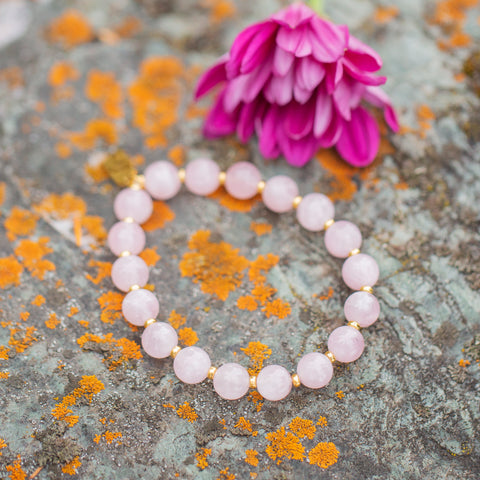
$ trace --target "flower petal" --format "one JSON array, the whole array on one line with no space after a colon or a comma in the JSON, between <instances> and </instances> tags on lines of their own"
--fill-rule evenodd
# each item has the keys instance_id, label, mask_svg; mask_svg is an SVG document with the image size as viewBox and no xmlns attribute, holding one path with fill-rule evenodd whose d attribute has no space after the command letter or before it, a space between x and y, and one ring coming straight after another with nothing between
<instances>
[{"instance_id":1,"label":"flower petal","mask_svg":"<svg viewBox=\"0 0 480 480\"><path fill-rule=\"evenodd\" d=\"M312 96L312 91L305 89L304 89L297 83L295 83L293 89L294 98L297 102L301 104L305 104Z\"/></svg>"},{"instance_id":2,"label":"flower petal","mask_svg":"<svg viewBox=\"0 0 480 480\"><path fill-rule=\"evenodd\" d=\"M362 167L371 163L374 159L378 151L380 140L380 132L376 121L370 113L362 107L358 107L357 109L352 111L352 118L350 122L344 121L342 134L336 144L336 148L339 153L346 161L355 166Z\"/></svg>"},{"instance_id":3,"label":"flower petal","mask_svg":"<svg viewBox=\"0 0 480 480\"><path fill-rule=\"evenodd\" d=\"M261 97L250 103L246 104L242 106L238 121L237 130L237 135L243 143L246 143L255 131L255 127L258 119L261 119L266 108L267 104L264 99Z\"/></svg>"},{"instance_id":4,"label":"flower petal","mask_svg":"<svg viewBox=\"0 0 480 480\"><path fill-rule=\"evenodd\" d=\"M358 69L370 72L378 71L382 66L382 60L379 54L373 49L356 38L350 35L348 43L348 49L345 55Z\"/></svg>"},{"instance_id":5,"label":"flower petal","mask_svg":"<svg viewBox=\"0 0 480 480\"><path fill-rule=\"evenodd\" d=\"M306 23L313 17L316 15L314 11L302 3L295 3L273 15L271 18L276 22L284 27L294 29Z\"/></svg>"},{"instance_id":6,"label":"flower petal","mask_svg":"<svg viewBox=\"0 0 480 480\"><path fill-rule=\"evenodd\" d=\"M203 132L205 137L210 139L234 133L236 128L239 112L239 108L232 112L226 111L224 107L224 100L226 92L225 88L217 98L205 121Z\"/></svg>"},{"instance_id":7,"label":"flower petal","mask_svg":"<svg viewBox=\"0 0 480 480\"><path fill-rule=\"evenodd\" d=\"M257 134L259 138L259 149L263 156L267 158L276 158L280 154L280 150L277 144L277 133L279 122L279 107L272 105L266 113L261 124L257 125Z\"/></svg>"},{"instance_id":8,"label":"flower petal","mask_svg":"<svg viewBox=\"0 0 480 480\"><path fill-rule=\"evenodd\" d=\"M339 139L342 133L344 120L343 122L342 118L335 108L332 108L332 114L331 119L325 131L319 139L319 146L323 148L329 148L336 144Z\"/></svg>"},{"instance_id":9,"label":"flower petal","mask_svg":"<svg viewBox=\"0 0 480 480\"><path fill-rule=\"evenodd\" d=\"M274 46L275 34L279 26L273 22L264 23L264 26L251 40L247 48L243 57L240 70L242 74L249 73L259 66L270 54Z\"/></svg>"},{"instance_id":10,"label":"flower petal","mask_svg":"<svg viewBox=\"0 0 480 480\"><path fill-rule=\"evenodd\" d=\"M321 82L325 76L326 71L323 65L310 56L297 60L295 69L296 79L296 84L300 85L302 89L313 91Z\"/></svg>"},{"instance_id":11,"label":"flower petal","mask_svg":"<svg viewBox=\"0 0 480 480\"><path fill-rule=\"evenodd\" d=\"M348 37L349 35L347 26L338 26L319 17L313 17L310 22L311 27L308 31L309 40L312 46L313 56L320 62L335 62L343 56L348 43Z\"/></svg>"},{"instance_id":12,"label":"flower petal","mask_svg":"<svg viewBox=\"0 0 480 480\"><path fill-rule=\"evenodd\" d=\"M319 88L317 93L316 102L316 106L314 124L313 128L314 136L318 138L322 136L326 131L328 127L332 120L333 114L333 104L331 96L327 94L324 88Z\"/></svg>"},{"instance_id":13,"label":"flower petal","mask_svg":"<svg viewBox=\"0 0 480 480\"><path fill-rule=\"evenodd\" d=\"M288 71L289 71L293 64L295 59L295 55L289 52L288 52L277 46L275 50L273 62L273 73L278 76L282 76L286 75Z\"/></svg>"},{"instance_id":14,"label":"flower petal","mask_svg":"<svg viewBox=\"0 0 480 480\"><path fill-rule=\"evenodd\" d=\"M399 129L399 125L396 113L392 106L390 99L386 93L380 88L376 86L368 86L365 91L364 100L375 106L384 109L384 114L385 120L391 129L396 133Z\"/></svg>"},{"instance_id":15,"label":"flower petal","mask_svg":"<svg viewBox=\"0 0 480 480\"><path fill-rule=\"evenodd\" d=\"M324 65L326 72L325 80L328 94L332 94L337 86L341 80L343 76L344 71L343 70L343 59L337 62Z\"/></svg>"},{"instance_id":16,"label":"flower petal","mask_svg":"<svg viewBox=\"0 0 480 480\"><path fill-rule=\"evenodd\" d=\"M300 140L307 136L311 132L314 123L316 102L313 97L310 101L303 105L293 101L288 104L285 111L284 120L283 124L285 133L288 137L294 140Z\"/></svg>"},{"instance_id":17,"label":"flower petal","mask_svg":"<svg viewBox=\"0 0 480 480\"><path fill-rule=\"evenodd\" d=\"M207 93L219 83L226 81L227 79L226 71L225 66L229 57L228 53L220 57L216 63L210 68L203 73L198 82L195 92L195 99L198 99Z\"/></svg>"},{"instance_id":18,"label":"flower petal","mask_svg":"<svg viewBox=\"0 0 480 480\"><path fill-rule=\"evenodd\" d=\"M376 86L384 84L386 81L386 77L382 76L378 76L371 73L360 70L350 61L346 58L343 58L343 64L344 70L353 78L361 82L366 85L372 85Z\"/></svg>"},{"instance_id":19,"label":"flower petal","mask_svg":"<svg viewBox=\"0 0 480 480\"><path fill-rule=\"evenodd\" d=\"M285 135L281 135L279 139L280 148L288 163L294 166L301 167L311 160L318 148L318 140L313 137L313 135L309 135L299 140L292 139Z\"/></svg>"},{"instance_id":20,"label":"flower petal","mask_svg":"<svg viewBox=\"0 0 480 480\"><path fill-rule=\"evenodd\" d=\"M279 77L274 75L271 77L264 90L264 94L268 101L273 104L284 105L288 104L292 99L293 94L294 78L294 69L290 69L285 76Z\"/></svg>"}]
</instances>

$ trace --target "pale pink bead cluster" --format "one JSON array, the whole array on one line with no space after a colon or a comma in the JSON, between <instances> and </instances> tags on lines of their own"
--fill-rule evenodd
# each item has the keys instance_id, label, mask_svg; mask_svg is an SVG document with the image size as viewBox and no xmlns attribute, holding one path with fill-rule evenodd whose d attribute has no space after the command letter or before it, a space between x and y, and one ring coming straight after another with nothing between
<instances>
[{"instance_id":1,"label":"pale pink bead cluster","mask_svg":"<svg viewBox=\"0 0 480 480\"><path fill-rule=\"evenodd\" d=\"M374 323L380 314L379 302L371 292L379 276L378 266L373 258L360 252L362 236L357 226L347 221L334 221L334 205L324 194L314 193L300 198L296 183L289 177L281 175L275 176L264 182L258 169L252 163L240 162L232 165L224 174L212 159L200 158L189 163L185 170L179 170L169 161L157 161L147 168L143 177L143 186L138 183L121 191L115 199L114 210L119 222L112 226L108 235L108 244L112 252L119 257L112 266L112 280L116 287L127 294L123 299L122 310L127 321L136 326L145 326L141 342L146 353L155 358L174 357L174 370L177 377L185 383L196 384L210 378L217 393L224 399L233 400L240 398L254 387L266 400L277 401L286 397L294 384L316 389L326 386L333 376L333 361L352 362L359 358L364 349L364 339L359 330ZM332 256L345 259L342 270L343 279L350 288L356 291L347 298L344 308L347 325L337 328L329 335L327 353L314 352L304 355L299 361L296 373L291 374L279 364L263 367L257 376L251 376L243 366L235 363L227 363L217 368L212 366L207 351L195 346L179 348L177 332L168 323L156 321L160 309L158 300L152 292L143 288L147 284L149 273L146 263L138 255L145 247L145 234L140 225L149 219L153 210L152 198L159 200L169 200L179 192L183 182L194 195L211 195L222 183L233 198L246 200L260 193L267 208L279 214L296 208L297 220L308 231L325 231L325 247Z\"/></svg>"}]
</instances>

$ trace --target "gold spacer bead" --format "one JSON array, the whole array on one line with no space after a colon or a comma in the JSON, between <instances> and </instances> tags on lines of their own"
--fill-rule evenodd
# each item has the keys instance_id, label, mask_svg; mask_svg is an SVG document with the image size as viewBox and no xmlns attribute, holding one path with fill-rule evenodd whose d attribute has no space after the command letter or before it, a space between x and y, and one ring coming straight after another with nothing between
<instances>
[{"instance_id":1,"label":"gold spacer bead","mask_svg":"<svg viewBox=\"0 0 480 480\"><path fill-rule=\"evenodd\" d=\"M324 225L324 229L326 230L330 227L335 223L335 220L333 219L329 219L331 220L327 220Z\"/></svg>"},{"instance_id":2,"label":"gold spacer bead","mask_svg":"<svg viewBox=\"0 0 480 480\"><path fill-rule=\"evenodd\" d=\"M250 375L250 381L249 381L251 390L252 389L256 389L256 384L257 376L252 375L251 377Z\"/></svg>"},{"instance_id":3,"label":"gold spacer bead","mask_svg":"<svg viewBox=\"0 0 480 480\"><path fill-rule=\"evenodd\" d=\"M296 209L297 209L303 199L303 197L301 196L296 196L293 201L293 208Z\"/></svg>"},{"instance_id":4,"label":"gold spacer bead","mask_svg":"<svg viewBox=\"0 0 480 480\"><path fill-rule=\"evenodd\" d=\"M298 374L292 374L291 379L292 377L292 382L294 387L299 387L301 384Z\"/></svg>"},{"instance_id":5,"label":"gold spacer bead","mask_svg":"<svg viewBox=\"0 0 480 480\"><path fill-rule=\"evenodd\" d=\"M131 255L131 252L127 251L123 251L122 253L121 251L120 257L126 257Z\"/></svg>"},{"instance_id":6,"label":"gold spacer bead","mask_svg":"<svg viewBox=\"0 0 480 480\"><path fill-rule=\"evenodd\" d=\"M132 285L129 290L130 291L135 291L140 289L141 287L139 285L135 284L136 285Z\"/></svg>"},{"instance_id":7,"label":"gold spacer bead","mask_svg":"<svg viewBox=\"0 0 480 480\"><path fill-rule=\"evenodd\" d=\"M265 188L266 184L266 182L262 180L258 183L257 188L258 193L262 193Z\"/></svg>"},{"instance_id":8,"label":"gold spacer bead","mask_svg":"<svg viewBox=\"0 0 480 480\"><path fill-rule=\"evenodd\" d=\"M174 347L171 352L170 355L174 359L181 350L181 347L177 345L177 346Z\"/></svg>"},{"instance_id":9,"label":"gold spacer bead","mask_svg":"<svg viewBox=\"0 0 480 480\"><path fill-rule=\"evenodd\" d=\"M346 324L349 326L358 330L362 329L361 328L359 324L357 323L359 322L354 321L350 321Z\"/></svg>"},{"instance_id":10,"label":"gold spacer bead","mask_svg":"<svg viewBox=\"0 0 480 480\"><path fill-rule=\"evenodd\" d=\"M349 252L348 256L350 257L356 255L360 253L360 249L356 248L357 249L354 249L350 252Z\"/></svg>"},{"instance_id":11,"label":"gold spacer bead","mask_svg":"<svg viewBox=\"0 0 480 480\"><path fill-rule=\"evenodd\" d=\"M363 291L368 293L373 294L373 288L370 286L364 286L360 288L360 291Z\"/></svg>"},{"instance_id":12,"label":"gold spacer bead","mask_svg":"<svg viewBox=\"0 0 480 480\"><path fill-rule=\"evenodd\" d=\"M209 379L213 380L215 374L217 370L217 367L211 366L208 371L207 376Z\"/></svg>"},{"instance_id":13,"label":"gold spacer bead","mask_svg":"<svg viewBox=\"0 0 480 480\"><path fill-rule=\"evenodd\" d=\"M156 319L152 318L148 319L144 324L144 328L146 328L151 325L155 323L156 323Z\"/></svg>"},{"instance_id":14,"label":"gold spacer bead","mask_svg":"<svg viewBox=\"0 0 480 480\"><path fill-rule=\"evenodd\" d=\"M186 175L186 172L184 168L182 168L178 170L178 176L181 182L184 183Z\"/></svg>"},{"instance_id":15,"label":"gold spacer bead","mask_svg":"<svg viewBox=\"0 0 480 480\"><path fill-rule=\"evenodd\" d=\"M336 360L335 357L333 353L329 351L327 351L326 353L325 351L325 356L327 356L333 364Z\"/></svg>"},{"instance_id":16,"label":"gold spacer bead","mask_svg":"<svg viewBox=\"0 0 480 480\"><path fill-rule=\"evenodd\" d=\"M130 187L131 189L136 190L140 190L145 188L145 176L142 174L136 174L134 178Z\"/></svg>"},{"instance_id":17,"label":"gold spacer bead","mask_svg":"<svg viewBox=\"0 0 480 480\"><path fill-rule=\"evenodd\" d=\"M134 223L134 221L133 217L125 217L122 221L126 223Z\"/></svg>"},{"instance_id":18,"label":"gold spacer bead","mask_svg":"<svg viewBox=\"0 0 480 480\"><path fill-rule=\"evenodd\" d=\"M219 181L220 185L224 185L226 180L226 173L224 172L220 172L219 175Z\"/></svg>"}]
</instances>

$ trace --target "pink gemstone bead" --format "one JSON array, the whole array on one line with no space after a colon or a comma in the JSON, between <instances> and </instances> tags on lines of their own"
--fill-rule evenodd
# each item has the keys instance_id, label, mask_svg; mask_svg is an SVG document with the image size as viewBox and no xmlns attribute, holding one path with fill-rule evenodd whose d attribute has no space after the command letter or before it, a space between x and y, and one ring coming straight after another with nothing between
<instances>
[{"instance_id":1,"label":"pink gemstone bead","mask_svg":"<svg viewBox=\"0 0 480 480\"><path fill-rule=\"evenodd\" d=\"M271 365L262 369L258 375L256 380L258 392L267 400L276 401L282 400L284 398L289 394L292 388L292 379L288 371L284 367L277 365Z\"/></svg>"},{"instance_id":2,"label":"pink gemstone bead","mask_svg":"<svg viewBox=\"0 0 480 480\"><path fill-rule=\"evenodd\" d=\"M345 316L348 321L355 321L362 327L367 327L373 324L378 319L380 311L380 306L376 297L368 292L358 291L350 295L345 302L344 309Z\"/></svg>"},{"instance_id":3,"label":"pink gemstone bead","mask_svg":"<svg viewBox=\"0 0 480 480\"><path fill-rule=\"evenodd\" d=\"M305 387L316 389L326 386L330 381L333 375L333 365L329 358L325 355L318 352L312 352L302 357L298 364L297 371L300 381Z\"/></svg>"},{"instance_id":4,"label":"pink gemstone bead","mask_svg":"<svg viewBox=\"0 0 480 480\"><path fill-rule=\"evenodd\" d=\"M119 192L114 201L114 210L116 217L120 220L130 217L139 224L146 222L150 217L153 211L153 204L152 199L148 193L144 190L137 190L129 188L125 188Z\"/></svg>"},{"instance_id":5,"label":"pink gemstone bead","mask_svg":"<svg viewBox=\"0 0 480 480\"><path fill-rule=\"evenodd\" d=\"M355 290L359 290L364 286L374 286L378 280L379 276L379 268L377 262L370 256L366 254L357 254L347 259L344 263L342 269L342 276L347 286Z\"/></svg>"},{"instance_id":6,"label":"pink gemstone bead","mask_svg":"<svg viewBox=\"0 0 480 480\"><path fill-rule=\"evenodd\" d=\"M328 252L333 256L339 258L344 258L348 257L350 252L355 249L359 249L362 243L362 236L360 231L356 225L348 221L338 221L329 227L325 233L325 245Z\"/></svg>"},{"instance_id":7,"label":"pink gemstone bead","mask_svg":"<svg viewBox=\"0 0 480 480\"><path fill-rule=\"evenodd\" d=\"M133 285L137 285L141 287L145 286L148 280L149 274L149 270L147 265L143 259L134 255L119 258L113 263L111 275L114 284L120 291L128 292Z\"/></svg>"},{"instance_id":8,"label":"pink gemstone bead","mask_svg":"<svg viewBox=\"0 0 480 480\"><path fill-rule=\"evenodd\" d=\"M262 193L262 199L267 208L277 213L283 213L289 211L293 208L293 200L299 193L297 185L290 177L283 175L278 175L271 178L266 182L265 187Z\"/></svg>"},{"instance_id":9,"label":"pink gemstone bead","mask_svg":"<svg viewBox=\"0 0 480 480\"><path fill-rule=\"evenodd\" d=\"M146 241L145 233L141 226L136 223L129 223L121 221L123 222L118 222L111 227L108 234L107 242L110 249L115 255L119 256L122 252L127 251L134 255L139 254L144 249Z\"/></svg>"},{"instance_id":10,"label":"pink gemstone bead","mask_svg":"<svg viewBox=\"0 0 480 480\"><path fill-rule=\"evenodd\" d=\"M176 356L174 360L174 370L177 377L186 384L194 384L202 382L207 377L211 362L208 354L203 349L194 346L190 346L181 350Z\"/></svg>"},{"instance_id":11,"label":"pink gemstone bead","mask_svg":"<svg viewBox=\"0 0 480 480\"><path fill-rule=\"evenodd\" d=\"M174 328L169 324L162 322L157 322L148 326L144 331L141 338L142 347L148 355L154 358L165 358L169 356L172 350L178 344L178 337Z\"/></svg>"},{"instance_id":12,"label":"pink gemstone bead","mask_svg":"<svg viewBox=\"0 0 480 480\"><path fill-rule=\"evenodd\" d=\"M134 325L143 327L147 320L156 318L159 312L159 303L157 297L151 291L143 289L135 290L128 293L124 298L122 304L122 313L128 322Z\"/></svg>"},{"instance_id":13,"label":"pink gemstone bead","mask_svg":"<svg viewBox=\"0 0 480 480\"><path fill-rule=\"evenodd\" d=\"M213 386L218 395L223 398L229 400L235 400L241 398L248 392L250 385L250 377L248 371L241 365L234 363L227 363L218 368L213 379Z\"/></svg>"},{"instance_id":14,"label":"pink gemstone bead","mask_svg":"<svg viewBox=\"0 0 480 480\"><path fill-rule=\"evenodd\" d=\"M237 199L244 200L254 197L258 192L258 185L261 180L261 174L256 166L248 162L239 162L229 167L226 173L225 188L230 195Z\"/></svg>"},{"instance_id":15,"label":"pink gemstone bead","mask_svg":"<svg viewBox=\"0 0 480 480\"><path fill-rule=\"evenodd\" d=\"M220 184L219 176L220 170L217 164L213 160L206 158L200 158L195 160L194 160L188 164L185 170L185 184L189 191L197 195L206 196L216 191Z\"/></svg>"},{"instance_id":16,"label":"pink gemstone bead","mask_svg":"<svg viewBox=\"0 0 480 480\"><path fill-rule=\"evenodd\" d=\"M355 328L347 326L343 326L335 329L330 335L328 341L328 349L335 357L335 359L341 362L346 363L352 362L358 359L361 355L364 349L364 339L361 333Z\"/></svg>"},{"instance_id":17,"label":"pink gemstone bead","mask_svg":"<svg viewBox=\"0 0 480 480\"><path fill-rule=\"evenodd\" d=\"M334 218L334 214L335 212L333 204L327 196L319 193L312 193L305 196L297 208L297 219L302 226L307 230L317 232L323 230L325 223L329 220Z\"/></svg>"},{"instance_id":18,"label":"pink gemstone bead","mask_svg":"<svg viewBox=\"0 0 480 480\"><path fill-rule=\"evenodd\" d=\"M159 200L167 200L172 198L177 194L181 187L181 182L178 173L178 169L171 163L163 160L155 162L148 166L144 173L145 179L145 188L152 197Z\"/></svg>"}]
</instances>

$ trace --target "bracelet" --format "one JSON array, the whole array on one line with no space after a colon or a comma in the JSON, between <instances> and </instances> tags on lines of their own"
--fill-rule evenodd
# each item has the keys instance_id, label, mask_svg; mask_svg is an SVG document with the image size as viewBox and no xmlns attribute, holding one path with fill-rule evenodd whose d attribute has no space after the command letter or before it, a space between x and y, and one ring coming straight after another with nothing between
<instances>
[{"instance_id":1,"label":"bracelet","mask_svg":"<svg viewBox=\"0 0 480 480\"><path fill-rule=\"evenodd\" d=\"M316 389L326 386L333 377L333 362L349 363L359 358L364 349L364 341L360 329L372 325L378 318L381 309L372 289L379 277L379 267L373 257L359 252L363 237L357 226L349 221L334 221L334 206L327 196L319 193L311 193L302 198L294 181L289 176L277 175L263 182L259 170L250 162L238 162L222 173L217 165L212 159L200 158L189 163L185 169L178 169L169 161L157 161L146 168L144 175L134 175L128 187L120 191L114 200L114 212L119 221L112 226L108 234L108 246L118 258L113 264L111 274L114 285L120 290L127 293L122 304L123 316L133 325L145 327L141 339L142 347L147 354L155 358L173 357L174 372L179 379L188 384L197 384L208 378L212 380L215 391L224 399L235 400L245 395L251 387L267 400L278 401L286 397L294 385ZM301 358L293 375L280 365L264 366L256 376L251 376L244 367L236 363L227 363L219 367L212 366L210 358L206 351L196 346L180 347L175 329L170 324L156 320L159 313L159 302L152 292L143 288L147 283L149 275L148 265L137 255L145 248L146 234L140 225L148 220L153 210L152 198L165 201L174 197L180 190L182 182L191 193L203 196L211 194L222 184L230 195L239 200L249 199L260 193L267 208L276 213L281 213L296 209L297 220L306 229L314 232L325 230L325 247L332 256L346 259L342 268L342 276L347 286L356 291L347 298L344 309L347 325L336 328L329 336L327 353L311 352Z\"/></svg>"}]
</instances>

